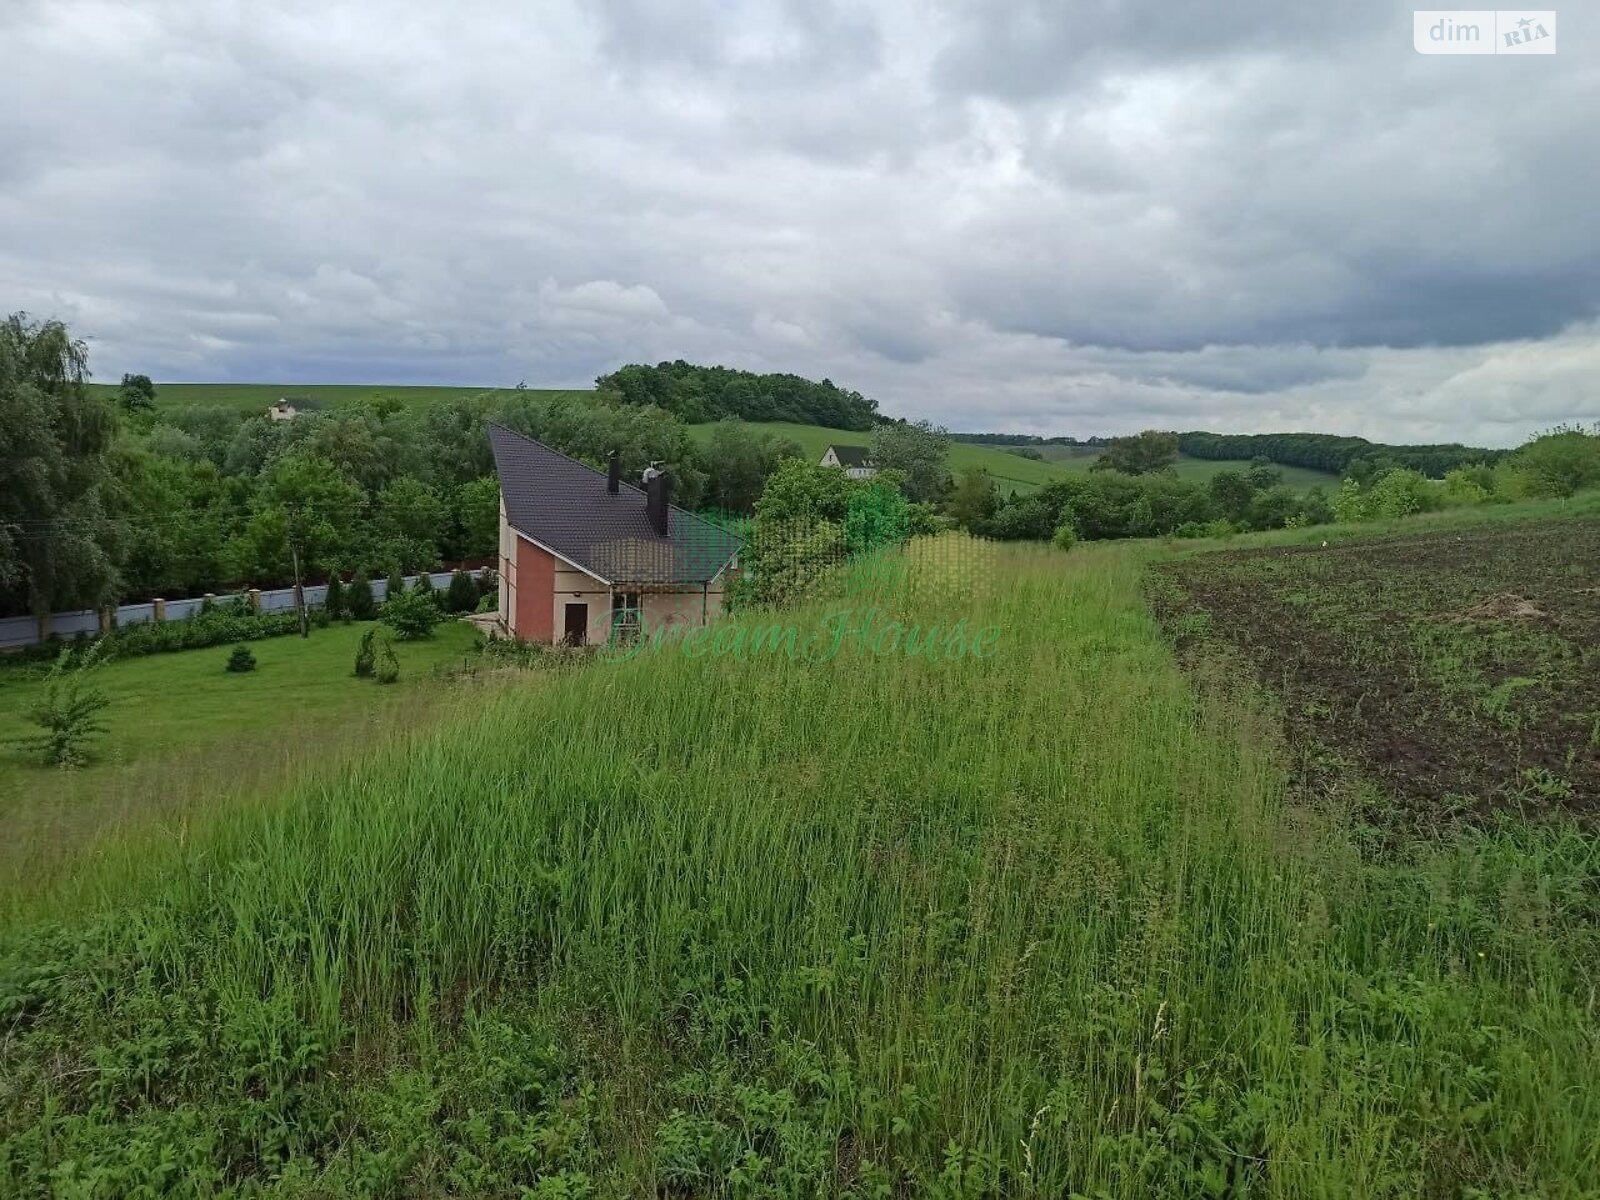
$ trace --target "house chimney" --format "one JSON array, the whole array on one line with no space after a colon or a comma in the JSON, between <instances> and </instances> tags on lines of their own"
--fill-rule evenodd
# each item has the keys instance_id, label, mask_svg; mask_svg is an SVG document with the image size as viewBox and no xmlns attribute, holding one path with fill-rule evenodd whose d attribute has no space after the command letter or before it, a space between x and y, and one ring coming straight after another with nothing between
<instances>
[{"instance_id":1,"label":"house chimney","mask_svg":"<svg viewBox=\"0 0 1600 1200\"><path fill-rule=\"evenodd\" d=\"M670 485L667 476L653 463L644 473L647 515L652 527L657 534L664 536L669 534L669 523L668 516L670 493Z\"/></svg>"},{"instance_id":2,"label":"house chimney","mask_svg":"<svg viewBox=\"0 0 1600 1200\"><path fill-rule=\"evenodd\" d=\"M617 450L613 449L608 455L608 478L607 491L612 494L618 494L620 490L621 470L620 458Z\"/></svg>"}]
</instances>

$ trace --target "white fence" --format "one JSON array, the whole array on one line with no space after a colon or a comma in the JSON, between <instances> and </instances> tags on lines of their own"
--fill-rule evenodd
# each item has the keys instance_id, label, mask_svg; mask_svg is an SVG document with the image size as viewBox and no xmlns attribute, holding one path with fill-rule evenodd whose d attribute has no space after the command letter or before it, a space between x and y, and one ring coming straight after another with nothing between
<instances>
[{"instance_id":1,"label":"white fence","mask_svg":"<svg viewBox=\"0 0 1600 1200\"><path fill-rule=\"evenodd\" d=\"M100 614L94 609L52 614L48 620L49 633L68 641L80 634L95 636L102 632ZM0 619L0 651L19 649L39 644L44 638L41 634L41 621L34 616ZM156 602L145 602L120 606L114 610L114 627L122 627L156 620ZM293 611L295 604L293 587L259 592L259 606L262 613ZM198 613L204 602L203 598L164 600L164 621L184 620ZM326 584L304 587L306 603L310 607L320 606L326 598ZM374 599L381 603L387 596L387 579L378 578L371 581ZM442 572L428 575L436 589L448 587L452 572ZM248 599L250 592L213 596L213 602L218 605L238 599ZM406 585L411 588L420 576L406 576Z\"/></svg>"}]
</instances>

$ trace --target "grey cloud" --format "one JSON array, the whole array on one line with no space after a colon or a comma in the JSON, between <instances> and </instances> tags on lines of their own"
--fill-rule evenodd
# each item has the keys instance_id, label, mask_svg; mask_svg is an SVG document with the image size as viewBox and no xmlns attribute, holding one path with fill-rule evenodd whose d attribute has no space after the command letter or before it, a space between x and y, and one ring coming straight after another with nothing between
<instances>
[{"instance_id":1,"label":"grey cloud","mask_svg":"<svg viewBox=\"0 0 1600 1200\"><path fill-rule=\"evenodd\" d=\"M871 70L878 62L881 46L880 31L870 15L855 12L833 0L759 0L736 6L709 0L599 0L592 8L599 21L606 56L637 72L672 70L701 75L708 73L734 75L745 85L774 86L790 80L810 84Z\"/></svg>"},{"instance_id":2,"label":"grey cloud","mask_svg":"<svg viewBox=\"0 0 1600 1200\"><path fill-rule=\"evenodd\" d=\"M1600 237L1588 148L1600 109L1600 65L1580 52L1543 59L1422 59L1390 6L1081 4L806 3L802 0L552 3L532 13L485 0L432 9L383 0L245 6L185 0L53 0L0 7L0 48L15 101L0 107L0 294L5 306L64 316L89 338L100 377L138 369L162 378L581 384L624 361L681 357L829 377L879 397L888 411L960 426L1087 434L1155 424L1248 430L1289 425L1382 436L1509 441L1559 419L1593 418Z\"/></svg>"},{"instance_id":3,"label":"grey cloud","mask_svg":"<svg viewBox=\"0 0 1600 1200\"><path fill-rule=\"evenodd\" d=\"M1409 14L1379 0L1347 0L1337 5L1260 0L1188 0L1176 4L1159 0L967 0L954 6L952 38L936 59L933 75L941 86L959 93L975 92L1012 100L1027 100L1093 86L1106 76L1157 66L1171 66L1268 53L1338 53L1343 46L1367 37L1372 29L1397 30L1410 46Z\"/></svg>"}]
</instances>

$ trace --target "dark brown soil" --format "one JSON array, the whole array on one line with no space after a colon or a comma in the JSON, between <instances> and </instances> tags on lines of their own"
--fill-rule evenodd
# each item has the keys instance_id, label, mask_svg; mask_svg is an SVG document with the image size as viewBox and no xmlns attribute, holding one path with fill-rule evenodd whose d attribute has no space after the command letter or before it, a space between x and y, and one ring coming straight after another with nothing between
<instances>
[{"instance_id":1,"label":"dark brown soil","mask_svg":"<svg viewBox=\"0 0 1600 1200\"><path fill-rule=\"evenodd\" d=\"M1282 699L1288 732L1310 766L1356 773L1416 816L1556 807L1600 816L1600 522L1588 518L1475 527L1422 535L1298 547L1195 555L1158 567L1151 591L1159 613L1190 654L1220 649L1238 658Z\"/></svg>"}]
</instances>

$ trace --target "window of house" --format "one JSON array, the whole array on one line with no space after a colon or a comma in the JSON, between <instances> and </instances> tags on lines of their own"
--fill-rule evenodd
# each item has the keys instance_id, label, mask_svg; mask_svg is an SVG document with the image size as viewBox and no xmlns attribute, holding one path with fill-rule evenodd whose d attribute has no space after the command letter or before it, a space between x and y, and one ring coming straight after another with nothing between
<instances>
[{"instance_id":1,"label":"window of house","mask_svg":"<svg viewBox=\"0 0 1600 1200\"><path fill-rule=\"evenodd\" d=\"M619 592L613 594L612 617L612 635L621 639L630 639L637 637L642 626L642 598L640 593L633 592L627 593Z\"/></svg>"}]
</instances>

